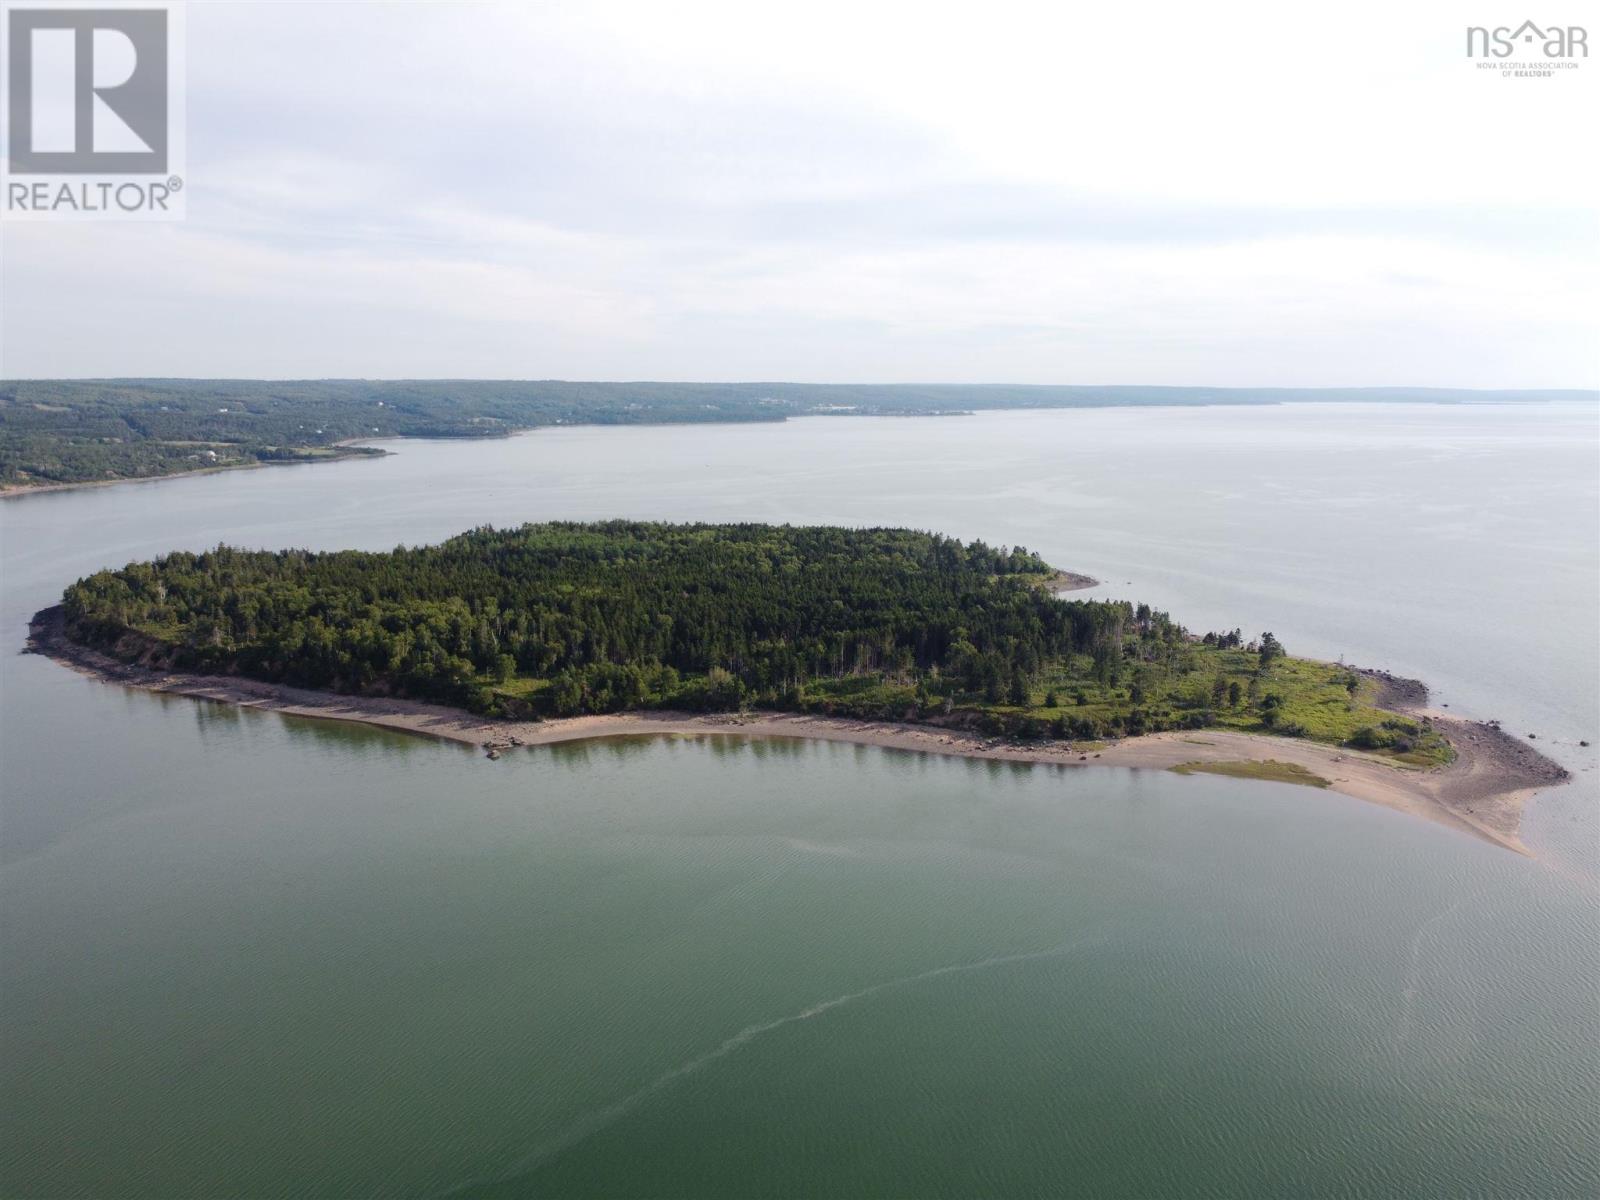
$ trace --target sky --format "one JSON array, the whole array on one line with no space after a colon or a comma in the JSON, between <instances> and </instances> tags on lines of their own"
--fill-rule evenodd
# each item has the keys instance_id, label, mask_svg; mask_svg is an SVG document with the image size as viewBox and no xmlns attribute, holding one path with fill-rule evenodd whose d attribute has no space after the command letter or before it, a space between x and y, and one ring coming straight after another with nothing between
<instances>
[{"instance_id":1,"label":"sky","mask_svg":"<svg viewBox=\"0 0 1600 1200\"><path fill-rule=\"evenodd\" d=\"M432 377L1323 386L1594 387L1600 384L1600 156L1592 153L1600 59L1550 78L1506 78L1466 58L1466 25L1517 25L1528 15L1600 31L1600 4L1443 3L1042 3L589 3L189 3L187 15L187 218L180 222L0 223L0 376Z\"/></svg>"}]
</instances>

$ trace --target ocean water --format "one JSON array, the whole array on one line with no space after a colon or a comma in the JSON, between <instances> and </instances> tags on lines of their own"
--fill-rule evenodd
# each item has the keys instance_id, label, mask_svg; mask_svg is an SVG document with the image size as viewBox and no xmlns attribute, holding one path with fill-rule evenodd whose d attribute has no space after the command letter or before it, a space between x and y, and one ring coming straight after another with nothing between
<instances>
[{"instance_id":1,"label":"ocean water","mask_svg":"<svg viewBox=\"0 0 1600 1200\"><path fill-rule=\"evenodd\" d=\"M1256 1196L1585 1196L1600 1190L1600 970L1595 751L1600 717L1600 415L1588 406L1294 406L1260 409L1088 410L934 419L815 418L776 426L555 429L493 443L394 443L392 458L42 495L0 504L0 639L20 648L28 616L83 572L172 549L216 544L382 547L435 540L480 523L600 517L905 524L1028 547L1104 582L1093 594L1151 600L1194 628L1272 629L1292 650L1424 677L1452 709L1534 734L1577 775L1529 808L1529 861L1432 824L1306 788L1118 769L1069 772L794 741L624 740L516 752L494 763L460 746L111 688L32 656L0 656L0 1193L10 1196L1040 1194Z\"/></svg>"}]
</instances>

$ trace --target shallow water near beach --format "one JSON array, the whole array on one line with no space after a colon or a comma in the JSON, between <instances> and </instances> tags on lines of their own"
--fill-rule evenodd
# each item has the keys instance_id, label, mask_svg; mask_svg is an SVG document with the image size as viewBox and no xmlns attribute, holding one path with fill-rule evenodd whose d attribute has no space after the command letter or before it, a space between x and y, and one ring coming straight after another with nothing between
<instances>
[{"instance_id":1,"label":"shallow water near beach","mask_svg":"<svg viewBox=\"0 0 1600 1200\"><path fill-rule=\"evenodd\" d=\"M519 751L493 762L461 746L108 687L35 657L0 655L0 1193L20 1196L1041 1194L1584 1196L1600 1190L1595 758L1600 595L1600 420L1586 406L1314 407L1007 413L934 420L809 419L780 426L556 429L494 443L396 443L393 458L45 495L0 504L0 639L19 648L28 616L83 572L164 551L215 544L392 547L491 522L613 516L905 524L1029 547L1200 628L1270 628L1293 650L1427 678L1451 710L1537 734L1577 777L1533 802L1524 831L1536 862L1422 821L1307 788L1157 772L1012 766L824 743L733 738L615 740Z\"/></svg>"}]
</instances>

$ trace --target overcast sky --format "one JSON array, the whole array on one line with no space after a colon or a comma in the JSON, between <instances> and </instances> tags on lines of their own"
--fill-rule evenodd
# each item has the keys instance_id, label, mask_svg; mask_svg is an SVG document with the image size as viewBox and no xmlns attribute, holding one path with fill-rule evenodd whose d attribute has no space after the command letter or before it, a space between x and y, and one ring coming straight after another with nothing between
<instances>
[{"instance_id":1,"label":"overcast sky","mask_svg":"<svg viewBox=\"0 0 1600 1200\"><path fill-rule=\"evenodd\" d=\"M1 375L315 376L1567 387L1597 383L1597 57L1555 79L1505 79L1465 59L1465 25L1556 19L1587 25L1600 44L1600 5L1493 3L1044 4L591 2L567 4L190 4L188 20L188 220L173 224L5 224L0 259Z\"/></svg>"}]
</instances>

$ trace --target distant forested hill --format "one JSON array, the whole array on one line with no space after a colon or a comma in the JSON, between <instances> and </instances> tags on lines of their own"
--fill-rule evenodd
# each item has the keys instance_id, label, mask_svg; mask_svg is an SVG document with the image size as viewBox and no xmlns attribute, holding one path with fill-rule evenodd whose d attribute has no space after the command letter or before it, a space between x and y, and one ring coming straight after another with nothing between
<instances>
[{"instance_id":1,"label":"distant forested hill","mask_svg":"<svg viewBox=\"0 0 1600 1200\"><path fill-rule=\"evenodd\" d=\"M383 437L485 437L556 424L583 424L778 421L797 415L947 415L987 409L1152 405L1259 404L1300 401L1468 401L1600 398L1596 392L1487 392L1426 389L1255 389L986 385L819 385L772 383L629 383L538 381L268 381L139 379L80 381L0 381L0 487L118 480L269 462L308 461L362 452L338 445L351 439Z\"/></svg>"},{"instance_id":2,"label":"distant forested hill","mask_svg":"<svg viewBox=\"0 0 1600 1200\"><path fill-rule=\"evenodd\" d=\"M236 550L184 553L91 576L66 589L63 613L69 638L130 661L359 694L438 700L495 716L561 716L649 707L727 710L750 704L844 715L955 720L996 732L1088 738L1219 724L1352 743L1427 763L1449 753L1439 738L1414 721L1372 707L1369 684L1347 668L1290 658L1270 633L1248 643L1238 630L1193 638L1164 614L1126 601L1062 600L1050 591L1057 574L1033 553L901 529L614 522L477 529L434 546L375 553Z\"/></svg>"}]
</instances>

